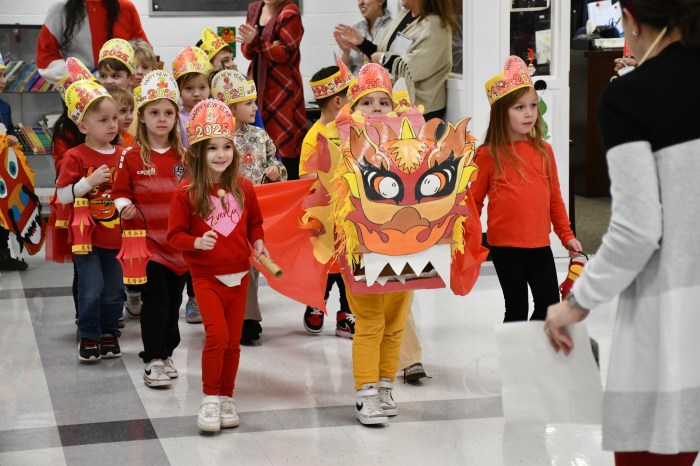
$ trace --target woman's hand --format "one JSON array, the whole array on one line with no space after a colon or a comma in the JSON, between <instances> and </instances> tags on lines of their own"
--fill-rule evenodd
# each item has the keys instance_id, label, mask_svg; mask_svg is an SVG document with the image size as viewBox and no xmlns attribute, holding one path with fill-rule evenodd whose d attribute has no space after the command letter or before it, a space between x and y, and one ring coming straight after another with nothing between
<instances>
[{"instance_id":1,"label":"woman's hand","mask_svg":"<svg viewBox=\"0 0 700 466\"><path fill-rule=\"evenodd\" d=\"M265 177L274 182L278 180L280 176L280 172L278 167L274 165L272 165L266 169L264 173Z\"/></svg>"},{"instance_id":2,"label":"woman's hand","mask_svg":"<svg viewBox=\"0 0 700 466\"><path fill-rule=\"evenodd\" d=\"M211 230L203 234L203 236L195 239L194 245L195 249L204 250L211 250L214 248L218 236L216 232Z\"/></svg>"},{"instance_id":3,"label":"woman's hand","mask_svg":"<svg viewBox=\"0 0 700 466\"><path fill-rule=\"evenodd\" d=\"M581 243L575 238L569 241L568 241L566 246L568 251L571 258L574 258L579 256L583 254L583 249Z\"/></svg>"},{"instance_id":4,"label":"woman's hand","mask_svg":"<svg viewBox=\"0 0 700 466\"><path fill-rule=\"evenodd\" d=\"M255 252L256 259L257 261L257 256L262 255L266 256L266 257L270 258L269 252L266 248L262 239L261 239L254 241L253 245Z\"/></svg>"},{"instance_id":5,"label":"woman's hand","mask_svg":"<svg viewBox=\"0 0 700 466\"><path fill-rule=\"evenodd\" d=\"M359 30L351 26L346 25L342 24L338 24L335 29L334 36L337 34L344 40L352 45L359 46L364 40L364 38Z\"/></svg>"},{"instance_id":6,"label":"woman's hand","mask_svg":"<svg viewBox=\"0 0 700 466\"><path fill-rule=\"evenodd\" d=\"M135 206L133 204L129 204L122 209L120 213L123 220L129 220L133 218L136 214L137 210Z\"/></svg>"},{"instance_id":7,"label":"woman's hand","mask_svg":"<svg viewBox=\"0 0 700 466\"><path fill-rule=\"evenodd\" d=\"M562 350L567 356L573 347L573 342L566 327L577 322L579 322L586 318L588 313L574 308L565 301L549 306L546 319L544 325L544 331L551 345L556 352Z\"/></svg>"},{"instance_id":8,"label":"woman's hand","mask_svg":"<svg viewBox=\"0 0 700 466\"><path fill-rule=\"evenodd\" d=\"M257 34L257 28L248 24L244 23L245 24L240 25L237 31L236 41L241 43L250 44L254 38Z\"/></svg>"},{"instance_id":9,"label":"woman's hand","mask_svg":"<svg viewBox=\"0 0 700 466\"><path fill-rule=\"evenodd\" d=\"M620 58L616 58L614 61L614 68L615 74L621 69L628 66L632 67L636 67L638 63L636 59L632 57L624 57Z\"/></svg>"},{"instance_id":10,"label":"woman's hand","mask_svg":"<svg viewBox=\"0 0 700 466\"><path fill-rule=\"evenodd\" d=\"M384 53L382 52L377 51L372 54L370 58L372 63L379 63L379 61Z\"/></svg>"},{"instance_id":11,"label":"woman's hand","mask_svg":"<svg viewBox=\"0 0 700 466\"><path fill-rule=\"evenodd\" d=\"M337 31L333 31L333 36L337 44L343 53L345 56L345 54L349 54L352 48L352 44L349 43L344 37L344 36Z\"/></svg>"}]
</instances>

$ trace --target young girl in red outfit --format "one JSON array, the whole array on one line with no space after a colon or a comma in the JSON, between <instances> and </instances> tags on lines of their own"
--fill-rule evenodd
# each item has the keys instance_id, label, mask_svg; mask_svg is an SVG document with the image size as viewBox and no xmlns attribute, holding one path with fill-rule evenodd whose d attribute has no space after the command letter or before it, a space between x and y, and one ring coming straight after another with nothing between
<instances>
[{"instance_id":1,"label":"young girl in red outfit","mask_svg":"<svg viewBox=\"0 0 700 466\"><path fill-rule=\"evenodd\" d=\"M527 320L529 311L528 300L528 284L535 303L531 320L545 320L548 305L559 302L558 282L549 237L552 227L572 257L579 256L583 248L572 232L565 205L561 195L555 160L551 146L543 140L542 120L537 107L538 97L524 62L520 58L512 56L505 63L505 72L486 82L486 90L491 106L490 122L483 145L477 150L475 162L479 169L477 180L470 187L480 216L485 196L489 197L487 234L494 266L504 294L506 308L504 322Z\"/></svg>"},{"instance_id":2,"label":"young girl in red outfit","mask_svg":"<svg viewBox=\"0 0 700 466\"><path fill-rule=\"evenodd\" d=\"M246 304L250 250L251 243L256 253L268 255L263 242L262 216L252 183L240 175L240 158L234 144L235 121L228 107L218 100L208 99L197 104L191 111L188 128L190 144L186 157L186 180L178 188L172 200L168 236L169 243L184 252L184 257L189 266L206 333L202 357L203 397L198 416L197 425L202 431L217 431L222 428L239 426L239 419L232 396L240 357L240 340Z\"/></svg>"},{"instance_id":3,"label":"young girl in red outfit","mask_svg":"<svg viewBox=\"0 0 700 466\"><path fill-rule=\"evenodd\" d=\"M179 90L175 81L166 71L156 70L145 75L140 86L135 89L138 111L137 146L131 149L120 162L116 181L112 195L124 221L131 220L135 224L147 228L147 246L152 255L146 269L147 279L141 290L142 309L140 317L141 333L144 349L139 355L145 364L143 380L150 387L171 386L171 380L179 375L171 357L180 340L178 320L187 267L181 252L173 248L166 240L171 199L182 177L184 170L182 159L184 154L177 126ZM145 221L143 226L142 213Z\"/></svg>"}]
</instances>

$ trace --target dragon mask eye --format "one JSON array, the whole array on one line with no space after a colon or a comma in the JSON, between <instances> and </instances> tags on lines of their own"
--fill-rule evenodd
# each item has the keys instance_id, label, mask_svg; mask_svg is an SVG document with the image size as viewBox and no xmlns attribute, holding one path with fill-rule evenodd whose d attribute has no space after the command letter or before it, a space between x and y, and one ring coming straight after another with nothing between
<instances>
[{"instance_id":1,"label":"dragon mask eye","mask_svg":"<svg viewBox=\"0 0 700 466\"><path fill-rule=\"evenodd\" d=\"M390 200L397 203L401 202L404 196L404 187L400 178L383 167L378 168L366 162L359 163L359 165L367 198L373 201Z\"/></svg>"},{"instance_id":2,"label":"dragon mask eye","mask_svg":"<svg viewBox=\"0 0 700 466\"><path fill-rule=\"evenodd\" d=\"M454 153L451 153L449 157L440 163L434 166L425 173L421 177L416 184L415 191L415 196L419 203L422 199L429 198L437 198L442 197L454 192L457 178L457 173L459 161L454 158Z\"/></svg>"}]
</instances>

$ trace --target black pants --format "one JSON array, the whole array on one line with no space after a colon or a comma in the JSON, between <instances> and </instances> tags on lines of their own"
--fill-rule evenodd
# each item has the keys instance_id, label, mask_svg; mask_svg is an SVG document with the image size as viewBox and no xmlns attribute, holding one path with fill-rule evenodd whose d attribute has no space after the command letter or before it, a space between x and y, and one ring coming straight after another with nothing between
<instances>
[{"instance_id":1,"label":"black pants","mask_svg":"<svg viewBox=\"0 0 700 466\"><path fill-rule=\"evenodd\" d=\"M524 248L491 246L491 253L493 262L503 293L505 301L505 313L504 322L521 321L528 320L529 309L528 298L528 284L532 293L534 304L534 311L530 320L545 320L548 306L560 302L557 276L552 252L550 246L539 248Z\"/></svg>"},{"instance_id":2,"label":"black pants","mask_svg":"<svg viewBox=\"0 0 700 466\"><path fill-rule=\"evenodd\" d=\"M1 226L0 229L0 249L9 249L9 237L10 231L2 228Z\"/></svg>"},{"instance_id":3,"label":"black pants","mask_svg":"<svg viewBox=\"0 0 700 466\"><path fill-rule=\"evenodd\" d=\"M194 298L195 296L191 275L189 271L186 274L186 278L187 294L189 298Z\"/></svg>"},{"instance_id":4,"label":"black pants","mask_svg":"<svg viewBox=\"0 0 700 466\"><path fill-rule=\"evenodd\" d=\"M282 163L285 167L287 171L287 181L295 180L299 180L299 169L300 157L288 158L284 157L280 159Z\"/></svg>"},{"instance_id":5,"label":"black pants","mask_svg":"<svg viewBox=\"0 0 700 466\"><path fill-rule=\"evenodd\" d=\"M430 120L430 119L437 118L442 119L444 120L446 112L446 108L445 108L438 110L424 114L424 118L426 122Z\"/></svg>"},{"instance_id":6,"label":"black pants","mask_svg":"<svg viewBox=\"0 0 700 466\"><path fill-rule=\"evenodd\" d=\"M340 297L339 299L340 303L340 311L347 312L351 312L349 306L346 295L345 285L343 281L341 273L332 273L328 274L326 287L324 299L327 302L332 288L334 283L337 285Z\"/></svg>"},{"instance_id":7,"label":"black pants","mask_svg":"<svg viewBox=\"0 0 700 466\"><path fill-rule=\"evenodd\" d=\"M139 355L145 363L149 362L154 359L165 359L171 356L175 348L179 345L180 337L178 323L180 306L182 302L182 293L185 285L186 275L178 275L168 268L154 261L150 261L147 266L147 283L143 285L141 297L143 303L140 319L142 338L144 349Z\"/></svg>"}]
</instances>

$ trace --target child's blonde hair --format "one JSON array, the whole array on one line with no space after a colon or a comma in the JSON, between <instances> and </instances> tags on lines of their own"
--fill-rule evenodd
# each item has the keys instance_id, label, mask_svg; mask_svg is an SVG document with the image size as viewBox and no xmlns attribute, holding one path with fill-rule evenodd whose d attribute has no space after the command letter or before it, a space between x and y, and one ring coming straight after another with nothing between
<instances>
[{"instance_id":1,"label":"child's blonde hair","mask_svg":"<svg viewBox=\"0 0 700 466\"><path fill-rule=\"evenodd\" d=\"M157 60L153 48L150 43L140 38L134 38L129 41L134 51L134 56L138 63L144 66L152 69L156 69Z\"/></svg>"},{"instance_id":2,"label":"child's blonde hair","mask_svg":"<svg viewBox=\"0 0 700 466\"><path fill-rule=\"evenodd\" d=\"M526 178L519 164L519 158L510 137L510 124L509 109L522 97L532 89L531 87L524 87L508 94L497 100L491 107L489 124L483 145L487 146L495 166L495 176L499 177L504 171L504 162L511 162L521 177ZM538 110L536 121L527 138L543 156L547 165L547 171L551 185L553 181L552 172L552 164L550 154L543 146L544 135L541 115Z\"/></svg>"},{"instance_id":3,"label":"child's blonde hair","mask_svg":"<svg viewBox=\"0 0 700 466\"><path fill-rule=\"evenodd\" d=\"M141 116L145 115L145 110L152 104L162 100L166 100L172 104L175 114L175 122L168 135L168 143L171 149L177 153L181 161L184 158L185 150L182 144L179 129L179 109L177 105L168 99L158 99L142 106L138 111L138 120L135 140L141 147L140 153L145 172L148 172L147 168L153 167L152 158L152 149L148 138L148 134L145 122L141 121Z\"/></svg>"},{"instance_id":4,"label":"child's blonde hair","mask_svg":"<svg viewBox=\"0 0 700 466\"><path fill-rule=\"evenodd\" d=\"M186 176L190 181L188 187L189 197L194 209L194 213L206 218L211 212L210 194L214 184L207 162L207 146L211 140L207 139L191 144L185 155L185 166ZM219 183L220 187L233 195L242 207L244 203L244 194L237 182L240 172L240 154L235 145L233 140L229 140L234 152L233 161L221 175Z\"/></svg>"},{"instance_id":5,"label":"child's blonde hair","mask_svg":"<svg viewBox=\"0 0 700 466\"><path fill-rule=\"evenodd\" d=\"M133 94L127 90L116 86L105 86L106 89L112 97L116 103L121 104L125 104L133 109L135 104Z\"/></svg>"}]
</instances>

